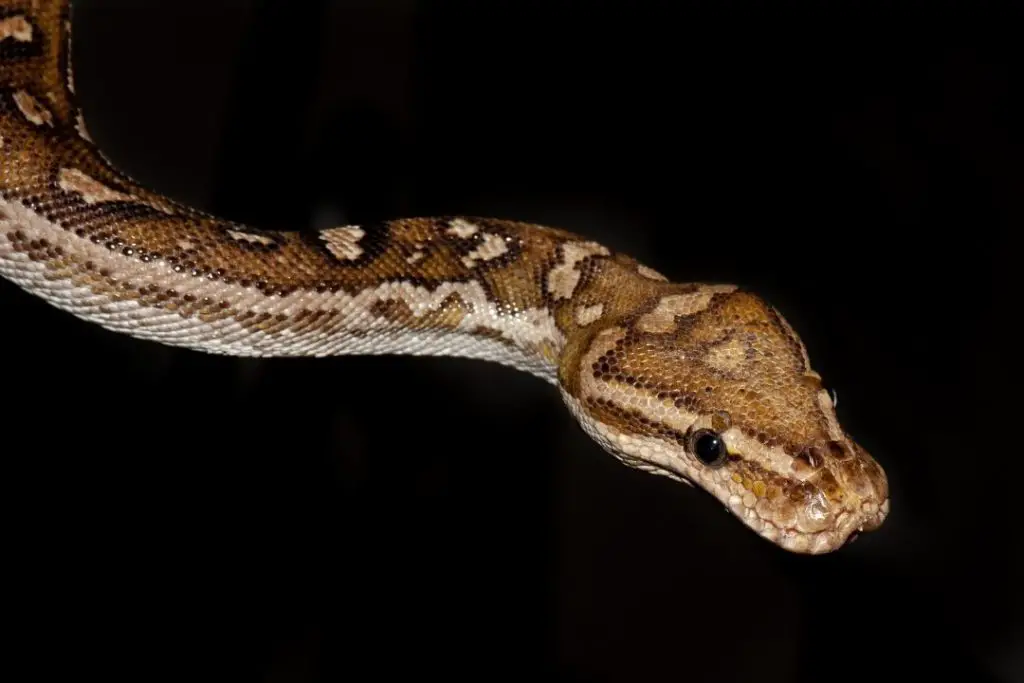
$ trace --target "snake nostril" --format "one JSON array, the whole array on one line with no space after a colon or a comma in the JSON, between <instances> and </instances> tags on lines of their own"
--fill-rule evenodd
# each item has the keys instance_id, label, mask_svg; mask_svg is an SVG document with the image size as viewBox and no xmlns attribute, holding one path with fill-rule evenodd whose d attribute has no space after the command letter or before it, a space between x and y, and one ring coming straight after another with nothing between
<instances>
[{"instance_id":1,"label":"snake nostril","mask_svg":"<svg viewBox=\"0 0 1024 683\"><path fill-rule=\"evenodd\" d=\"M827 447L831 456L837 460L844 460L854 456L848 444L834 440L828 442Z\"/></svg>"}]
</instances>

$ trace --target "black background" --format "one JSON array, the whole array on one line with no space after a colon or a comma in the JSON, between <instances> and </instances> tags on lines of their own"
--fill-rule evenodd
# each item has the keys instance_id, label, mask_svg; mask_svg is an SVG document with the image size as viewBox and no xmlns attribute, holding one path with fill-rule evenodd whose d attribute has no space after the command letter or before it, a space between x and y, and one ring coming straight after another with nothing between
<instances>
[{"instance_id":1,"label":"black background","mask_svg":"<svg viewBox=\"0 0 1024 683\"><path fill-rule=\"evenodd\" d=\"M784 553L746 530L708 496L617 464L579 430L552 387L513 370L470 360L397 358L248 360L214 357L117 336L69 317L1 281L7 519L5 560L17 631L40 672L67 663L79 676L292 682L379 679L388 675L579 681L879 681L945 675L973 681L1024 681L1021 590L1020 361L1018 255L1008 236L1022 220L1021 72L1015 65L1022 11L974 3L804 3L545 2L92 0L76 13L76 79L92 134L111 158L139 179L179 199L263 227L321 227L408 215L477 214L554 224L602 241L679 280L733 281L762 291L803 334L815 366L838 392L840 420L887 468L893 511L883 528L836 554L809 558Z\"/></svg>"}]
</instances>

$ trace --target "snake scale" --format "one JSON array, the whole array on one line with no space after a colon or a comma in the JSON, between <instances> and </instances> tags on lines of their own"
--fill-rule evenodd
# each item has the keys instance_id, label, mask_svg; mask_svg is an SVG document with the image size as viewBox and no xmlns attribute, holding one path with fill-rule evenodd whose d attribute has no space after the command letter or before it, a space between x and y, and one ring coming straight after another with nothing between
<instances>
[{"instance_id":1,"label":"snake scale","mask_svg":"<svg viewBox=\"0 0 1024 683\"><path fill-rule=\"evenodd\" d=\"M624 464L687 483L711 494L749 528L780 547L799 553L827 553L881 524L890 510L885 471L840 427L832 398L811 366L805 346L777 309L747 289L727 284L675 283L631 258L571 232L510 220L462 216L397 219L370 226L346 225L314 232L260 230L199 211L145 188L114 167L92 141L75 101L71 51L71 9L67 0L0 0L0 275L60 309L117 333L208 353L260 357L396 354L477 358L518 368L554 384L584 431Z\"/></svg>"}]
</instances>

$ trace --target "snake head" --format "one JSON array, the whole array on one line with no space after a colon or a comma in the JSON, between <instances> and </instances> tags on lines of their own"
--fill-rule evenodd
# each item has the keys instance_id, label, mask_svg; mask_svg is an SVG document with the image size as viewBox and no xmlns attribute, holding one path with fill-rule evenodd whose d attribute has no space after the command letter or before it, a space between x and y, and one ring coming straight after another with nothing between
<instances>
[{"instance_id":1,"label":"snake head","mask_svg":"<svg viewBox=\"0 0 1024 683\"><path fill-rule=\"evenodd\" d=\"M626 464L693 484L712 494L751 529L785 549L800 553L826 553L840 548L860 532L876 529L889 511L887 478L879 464L840 427L831 396L811 367L804 344L778 311L757 296L731 285L665 285L640 312L611 321L579 342L577 352L564 360L560 375L563 397L587 433Z\"/></svg>"}]
</instances>

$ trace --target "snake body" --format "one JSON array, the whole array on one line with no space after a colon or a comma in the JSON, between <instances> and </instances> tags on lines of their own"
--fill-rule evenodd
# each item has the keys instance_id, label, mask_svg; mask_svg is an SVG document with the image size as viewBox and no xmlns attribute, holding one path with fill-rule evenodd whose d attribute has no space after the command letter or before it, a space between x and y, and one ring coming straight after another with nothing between
<instances>
[{"instance_id":1,"label":"snake body","mask_svg":"<svg viewBox=\"0 0 1024 683\"><path fill-rule=\"evenodd\" d=\"M674 283L631 258L571 232L516 221L464 216L398 219L371 226L348 225L314 232L262 231L190 208L139 185L114 167L91 140L75 100L71 53L71 10L66 0L0 0L0 275L56 307L115 332L208 353L259 357L391 354L470 357L510 365L554 384L584 431L623 463L694 485L712 494L749 528L783 548L800 553L826 553L882 523L889 510L888 484L881 466L840 427L832 399L811 365L802 341L777 310L754 293L728 284Z\"/></svg>"}]
</instances>

